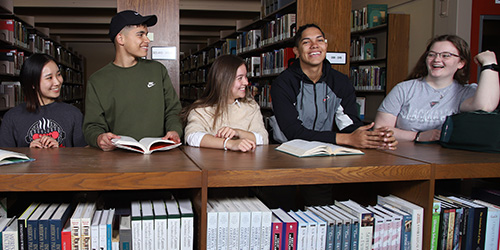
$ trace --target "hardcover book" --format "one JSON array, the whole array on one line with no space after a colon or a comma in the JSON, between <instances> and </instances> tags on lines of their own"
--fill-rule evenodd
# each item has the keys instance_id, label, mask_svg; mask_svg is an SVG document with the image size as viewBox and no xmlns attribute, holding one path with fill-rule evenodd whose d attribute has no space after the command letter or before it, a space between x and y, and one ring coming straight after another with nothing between
<instances>
[{"instance_id":1,"label":"hardcover book","mask_svg":"<svg viewBox=\"0 0 500 250\"><path fill-rule=\"evenodd\" d=\"M149 137L143 138L138 141L131 137L127 136L122 136L118 139L112 139L112 142L116 147L133 151L145 154L150 154L156 151L166 151L177 147L181 145L181 143L176 143L171 140L165 140L159 137Z\"/></svg>"},{"instance_id":2,"label":"hardcover book","mask_svg":"<svg viewBox=\"0 0 500 250\"><path fill-rule=\"evenodd\" d=\"M276 150L293 155L299 157L323 156L340 155L356 155L365 154L361 151L356 149L344 147L329 143L325 143L316 141L307 141L299 139L295 139L284 143L277 147Z\"/></svg>"}]
</instances>

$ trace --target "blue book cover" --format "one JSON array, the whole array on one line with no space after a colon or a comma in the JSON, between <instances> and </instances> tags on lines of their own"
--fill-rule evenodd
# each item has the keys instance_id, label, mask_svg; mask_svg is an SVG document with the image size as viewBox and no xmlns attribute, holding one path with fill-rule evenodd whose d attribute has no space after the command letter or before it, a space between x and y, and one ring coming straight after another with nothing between
<instances>
[{"instance_id":1,"label":"blue book cover","mask_svg":"<svg viewBox=\"0 0 500 250\"><path fill-rule=\"evenodd\" d=\"M28 250L39 250L39 237L38 222L40 218L48 207L50 206L50 204L42 203L44 204L40 204L33 214L28 218L27 225Z\"/></svg>"},{"instance_id":2,"label":"blue book cover","mask_svg":"<svg viewBox=\"0 0 500 250\"><path fill-rule=\"evenodd\" d=\"M49 221L50 231L50 249L60 250L62 249L61 240L61 233L63 229L65 224L69 217L71 213L71 209L70 204L66 203L62 203L58 208L52 216Z\"/></svg>"},{"instance_id":3,"label":"blue book cover","mask_svg":"<svg viewBox=\"0 0 500 250\"><path fill-rule=\"evenodd\" d=\"M106 236L107 248L108 250L112 249L112 233L115 211L115 209L110 209L109 215L106 224Z\"/></svg>"},{"instance_id":4,"label":"blue book cover","mask_svg":"<svg viewBox=\"0 0 500 250\"><path fill-rule=\"evenodd\" d=\"M341 243L341 248L342 250L346 250L357 249L357 247L353 249L353 238L352 234L353 230L353 226L352 219L346 216L343 211L339 208L335 206L331 205L333 206L323 206L322 208L338 217L340 219L341 219L342 224ZM354 240L357 240L357 234L354 238Z\"/></svg>"},{"instance_id":5,"label":"blue book cover","mask_svg":"<svg viewBox=\"0 0 500 250\"><path fill-rule=\"evenodd\" d=\"M53 203L48 207L44 213L40 218L38 223L39 241L39 249L42 250L50 249L50 228L49 221L52 215L57 209L59 205L58 203Z\"/></svg>"}]
</instances>

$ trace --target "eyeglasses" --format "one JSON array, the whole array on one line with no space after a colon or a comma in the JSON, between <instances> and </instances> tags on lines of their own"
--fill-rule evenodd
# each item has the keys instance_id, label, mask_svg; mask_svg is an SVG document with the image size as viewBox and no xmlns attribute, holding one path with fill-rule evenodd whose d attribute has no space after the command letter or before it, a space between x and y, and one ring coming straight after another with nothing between
<instances>
[{"instance_id":1,"label":"eyeglasses","mask_svg":"<svg viewBox=\"0 0 500 250\"><path fill-rule=\"evenodd\" d=\"M449 59L453 56L456 57L460 57L459 55L449 52L441 52L439 53L430 51L428 52L427 53L427 57L431 59L434 59L438 57L439 55L443 60Z\"/></svg>"}]
</instances>

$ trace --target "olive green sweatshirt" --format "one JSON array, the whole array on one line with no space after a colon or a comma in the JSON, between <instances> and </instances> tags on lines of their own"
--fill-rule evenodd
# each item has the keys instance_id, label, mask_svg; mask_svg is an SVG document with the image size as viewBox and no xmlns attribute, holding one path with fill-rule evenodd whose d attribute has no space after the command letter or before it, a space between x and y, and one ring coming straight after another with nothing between
<instances>
[{"instance_id":1,"label":"olive green sweatshirt","mask_svg":"<svg viewBox=\"0 0 500 250\"><path fill-rule=\"evenodd\" d=\"M85 139L89 145L97 147L97 136L103 133L111 132L117 135L125 135L130 136L138 140L144 137L164 137L167 131L176 131L182 137L183 130L179 115L181 110L181 104L173 87L166 68L160 63L155 61L139 59L137 64L128 68L123 68L110 63L92 75L88 81L85 102L85 112L83 128Z\"/></svg>"}]
</instances>

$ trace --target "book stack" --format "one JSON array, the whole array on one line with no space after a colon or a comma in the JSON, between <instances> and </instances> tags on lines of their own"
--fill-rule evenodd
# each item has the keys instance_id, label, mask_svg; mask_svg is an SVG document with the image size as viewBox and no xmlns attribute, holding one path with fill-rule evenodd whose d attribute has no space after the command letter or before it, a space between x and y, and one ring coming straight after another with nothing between
<instances>
[{"instance_id":1,"label":"book stack","mask_svg":"<svg viewBox=\"0 0 500 250\"><path fill-rule=\"evenodd\" d=\"M351 26L351 32L358 31L382 25L387 23L387 4L369 4L361 9L353 10L351 12L351 20L350 18Z\"/></svg>"}]
</instances>

